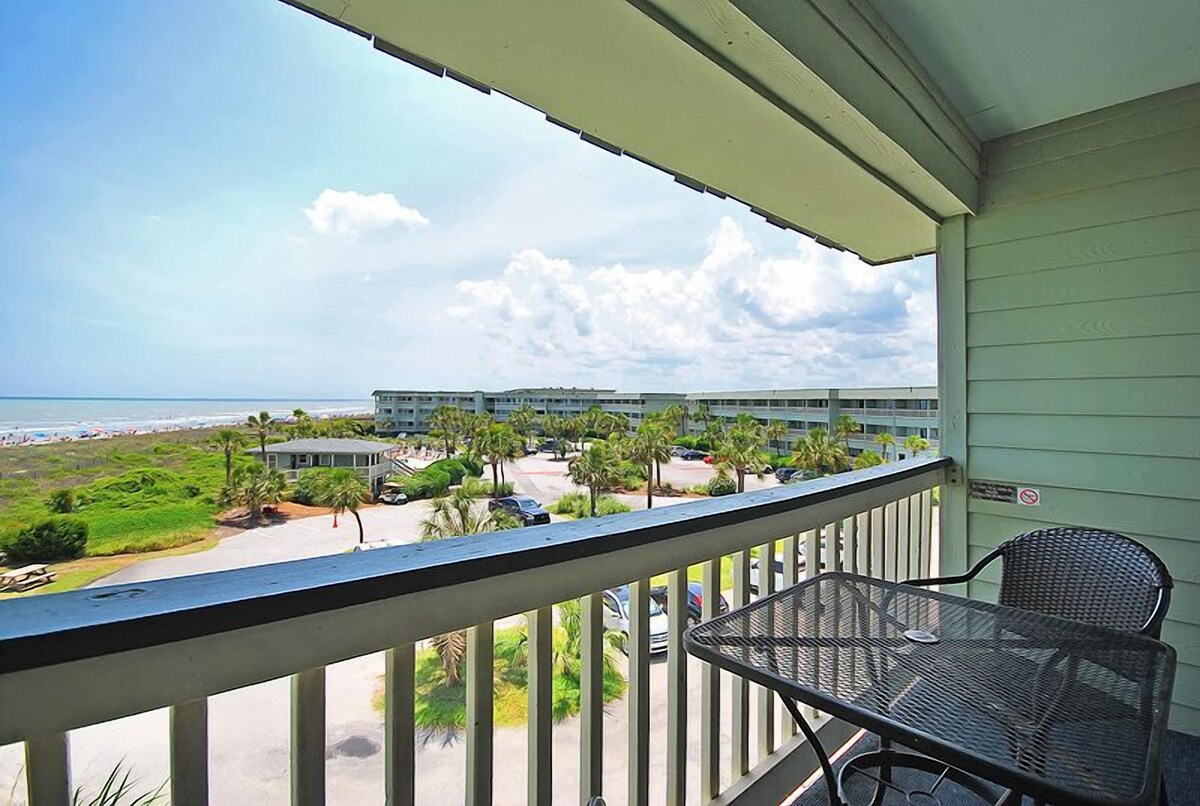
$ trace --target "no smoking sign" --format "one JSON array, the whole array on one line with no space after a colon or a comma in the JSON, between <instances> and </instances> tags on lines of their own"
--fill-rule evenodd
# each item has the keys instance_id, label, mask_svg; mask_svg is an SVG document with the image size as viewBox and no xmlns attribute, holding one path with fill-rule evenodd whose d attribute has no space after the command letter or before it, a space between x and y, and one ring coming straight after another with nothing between
<instances>
[{"instance_id":1,"label":"no smoking sign","mask_svg":"<svg viewBox=\"0 0 1200 806\"><path fill-rule=\"evenodd\" d=\"M1018 489L1017 498L1018 503L1025 506L1040 506L1040 493L1038 489L1029 487L1022 487Z\"/></svg>"}]
</instances>

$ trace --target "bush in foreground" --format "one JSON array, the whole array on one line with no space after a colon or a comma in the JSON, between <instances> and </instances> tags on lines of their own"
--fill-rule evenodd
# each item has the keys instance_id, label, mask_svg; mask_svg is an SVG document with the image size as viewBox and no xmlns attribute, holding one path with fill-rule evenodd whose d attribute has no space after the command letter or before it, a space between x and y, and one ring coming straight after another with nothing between
<instances>
[{"instance_id":1,"label":"bush in foreground","mask_svg":"<svg viewBox=\"0 0 1200 806\"><path fill-rule=\"evenodd\" d=\"M5 540L1 547L10 558L18 561L43 562L76 558L82 555L87 545L88 528L86 523L76 518L59 517L45 520L23 528Z\"/></svg>"},{"instance_id":2,"label":"bush in foreground","mask_svg":"<svg viewBox=\"0 0 1200 806\"><path fill-rule=\"evenodd\" d=\"M707 487L707 494L714 497L727 495L735 493L737 489L736 483L732 477L724 475L717 475L708 482Z\"/></svg>"}]
</instances>

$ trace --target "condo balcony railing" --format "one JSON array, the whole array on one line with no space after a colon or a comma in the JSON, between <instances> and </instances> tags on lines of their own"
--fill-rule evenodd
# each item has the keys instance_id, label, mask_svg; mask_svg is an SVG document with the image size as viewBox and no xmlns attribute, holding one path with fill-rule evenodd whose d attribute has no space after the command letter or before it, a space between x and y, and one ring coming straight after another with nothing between
<instances>
[{"instance_id":1,"label":"condo balcony railing","mask_svg":"<svg viewBox=\"0 0 1200 806\"><path fill-rule=\"evenodd\" d=\"M610 517L172 579L16 599L0 605L0 745L25 742L27 791L32 806L71 803L70 730L169 706L170 793L175 806L209 803L207 697L278 678L291 678L291 801L295 804L324 804L326 789L325 666L370 653L385 652L384 773L387 803L414 804L419 754L415 748L414 669L419 642L450 630L467 629L465 791L467 804L491 804L496 766L527 765L528 803L550 804L555 763L552 753L552 606L568 600L582 599L579 802L601 792L603 767L623 762L627 769L628 792L607 794L634 804L694 802L776 803L817 769L816 758L769 692L739 679L731 680L732 709L722 711L721 672L693 660L691 674L699 673L700 709L688 712L689 664L682 647L689 570L699 565L705 618L717 615L722 561L732 562L732 608L749 601L752 552L783 559L782 585L795 584L799 576L841 569L892 579L937 573L932 494L952 465L948 458L913 459L809 482ZM520 758L496 758L493 749L493 623L522 612L528 621L528 751ZM628 741L606 760L604 739L602 591L629 582ZM650 578L666 573L669 579L666 713L666 773L651 783ZM818 715L819 735L828 746L850 739L856 728ZM764 596L776 586L774 573L761 575ZM687 763L699 748L699 769Z\"/></svg>"}]
</instances>

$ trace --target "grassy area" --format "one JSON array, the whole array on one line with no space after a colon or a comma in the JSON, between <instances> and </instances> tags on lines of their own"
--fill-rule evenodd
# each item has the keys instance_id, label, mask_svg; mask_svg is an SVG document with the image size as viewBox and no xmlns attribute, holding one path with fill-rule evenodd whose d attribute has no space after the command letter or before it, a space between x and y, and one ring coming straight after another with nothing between
<instances>
[{"instance_id":1,"label":"grassy area","mask_svg":"<svg viewBox=\"0 0 1200 806\"><path fill-rule=\"evenodd\" d=\"M207 536L183 546L166 550L84 558L52 564L52 569L56 575L56 580L52 583L21 593L6 592L0 594L0 600L11 598L69 591L86 586L135 563L150 559L194 553L217 546L221 536L210 530Z\"/></svg>"},{"instance_id":2,"label":"grassy area","mask_svg":"<svg viewBox=\"0 0 1200 806\"><path fill-rule=\"evenodd\" d=\"M213 430L194 430L152 435L126 436L88 442L70 442L0 449L0 533L21 528L54 515L47 502L55 490L72 489L77 509L69 514L85 522L89 527L88 556L103 556L170 549L204 539L216 524L218 508L214 500L224 481L224 456L207 445ZM246 456L236 456L237 463L253 461Z\"/></svg>"}]
</instances>

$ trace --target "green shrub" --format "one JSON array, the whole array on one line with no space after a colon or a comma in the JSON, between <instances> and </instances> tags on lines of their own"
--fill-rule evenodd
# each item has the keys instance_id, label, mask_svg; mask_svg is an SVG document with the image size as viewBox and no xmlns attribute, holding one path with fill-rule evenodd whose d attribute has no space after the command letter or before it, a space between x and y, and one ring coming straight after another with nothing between
<instances>
[{"instance_id":1,"label":"green shrub","mask_svg":"<svg viewBox=\"0 0 1200 806\"><path fill-rule=\"evenodd\" d=\"M55 513L64 514L74 512L76 508L75 494L73 488L65 488L52 491L48 497L47 506L50 511Z\"/></svg>"},{"instance_id":2,"label":"green shrub","mask_svg":"<svg viewBox=\"0 0 1200 806\"><path fill-rule=\"evenodd\" d=\"M71 559L81 556L86 548L88 531L87 523L75 518L59 517L45 520L26 527L6 539L2 548L10 558L20 561L46 562L65 559Z\"/></svg>"},{"instance_id":3,"label":"green shrub","mask_svg":"<svg viewBox=\"0 0 1200 806\"><path fill-rule=\"evenodd\" d=\"M707 438L701 437L695 438L693 448L700 451L709 452L713 449L711 443Z\"/></svg>"},{"instance_id":4,"label":"green shrub","mask_svg":"<svg viewBox=\"0 0 1200 806\"><path fill-rule=\"evenodd\" d=\"M724 475L717 475L708 482L707 487L707 494L714 497L732 494L736 492L736 483L732 477Z\"/></svg>"},{"instance_id":5,"label":"green shrub","mask_svg":"<svg viewBox=\"0 0 1200 806\"><path fill-rule=\"evenodd\" d=\"M686 492L690 494L707 496L709 495L707 482L701 484L697 484L686 488Z\"/></svg>"},{"instance_id":6,"label":"green shrub","mask_svg":"<svg viewBox=\"0 0 1200 806\"><path fill-rule=\"evenodd\" d=\"M445 468L430 466L407 477L403 476L393 477L390 481L397 483L410 500L439 496L445 494L449 489L451 482L451 475Z\"/></svg>"},{"instance_id":7,"label":"green shrub","mask_svg":"<svg viewBox=\"0 0 1200 806\"><path fill-rule=\"evenodd\" d=\"M334 468L319 467L307 469L301 472L296 482L292 487L290 497L292 501L305 505L313 505L318 500L320 491L328 476Z\"/></svg>"},{"instance_id":8,"label":"green shrub","mask_svg":"<svg viewBox=\"0 0 1200 806\"><path fill-rule=\"evenodd\" d=\"M792 465L792 455L780 453L764 452L762 455L762 461L767 465L776 468Z\"/></svg>"},{"instance_id":9,"label":"green shrub","mask_svg":"<svg viewBox=\"0 0 1200 806\"><path fill-rule=\"evenodd\" d=\"M580 492L565 493L558 501L547 508L550 512L579 519L590 517L590 501L588 493ZM630 507L612 496L608 495L601 495L597 500L597 517L601 516L624 513L631 511Z\"/></svg>"},{"instance_id":10,"label":"green shrub","mask_svg":"<svg viewBox=\"0 0 1200 806\"><path fill-rule=\"evenodd\" d=\"M626 513L631 511L631 507L616 498L609 496L601 496L597 502L597 515L601 517L616 514Z\"/></svg>"},{"instance_id":11,"label":"green shrub","mask_svg":"<svg viewBox=\"0 0 1200 806\"><path fill-rule=\"evenodd\" d=\"M683 447L689 449L695 449L696 445L696 438L689 436L681 436L674 440L674 445Z\"/></svg>"},{"instance_id":12,"label":"green shrub","mask_svg":"<svg viewBox=\"0 0 1200 806\"><path fill-rule=\"evenodd\" d=\"M448 458L435 461L428 466L424 471L437 470L446 472L449 476L451 485L456 485L461 483L463 479L467 474L467 469L460 460L452 458Z\"/></svg>"},{"instance_id":13,"label":"green shrub","mask_svg":"<svg viewBox=\"0 0 1200 806\"><path fill-rule=\"evenodd\" d=\"M483 476L484 464L480 458L463 455L457 458L465 470L467 475L475 477Z\"/></svg>"}]
</instances>

